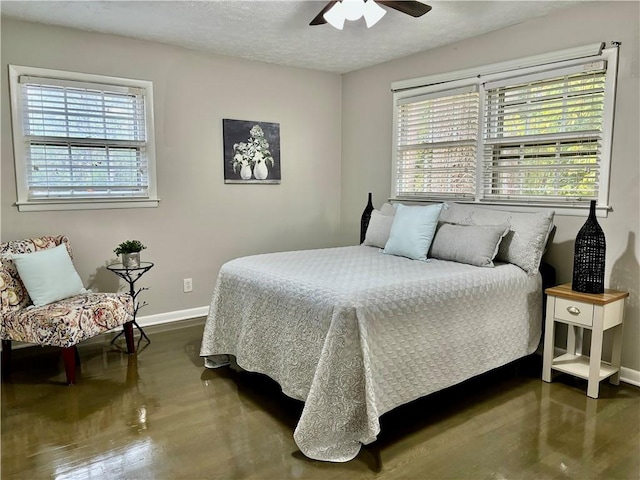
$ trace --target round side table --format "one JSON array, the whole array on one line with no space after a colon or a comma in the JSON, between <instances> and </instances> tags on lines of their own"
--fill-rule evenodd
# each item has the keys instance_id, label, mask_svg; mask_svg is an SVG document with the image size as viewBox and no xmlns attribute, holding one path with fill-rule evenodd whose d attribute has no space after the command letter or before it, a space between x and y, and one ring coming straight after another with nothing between
<instances>
[{"instance_id":1,"label":"round side table","mask_svg":"<svg viewBox=\"0 0 640 480\"><path fill-rule=\"evenodd\" d=\"M122 263L118 263L107 266L107 269L126 281L129 286L129 293L133 299L134 307L132 324L140 331L141 335L140 339L144 338L150 344L150 338L145 334L143 330L138 324L136 320L138 310L148 304L145 302L140 303L136 301L138 296L142 291L149 290L145 287L136 289L134 284L155 265L151 262L140 262L139 267L125 267ZM112 341L112 344L124 331L123 329Z\"/></svg>"}]
</instances>

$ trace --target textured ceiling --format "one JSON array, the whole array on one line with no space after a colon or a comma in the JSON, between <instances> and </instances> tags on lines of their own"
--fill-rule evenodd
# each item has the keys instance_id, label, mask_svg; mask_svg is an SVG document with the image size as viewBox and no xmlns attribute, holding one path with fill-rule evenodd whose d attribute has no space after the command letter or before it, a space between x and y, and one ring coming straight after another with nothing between
<instances>
[{"instance_id":1,"label":"textured ceiling","mask_svg":"<svg viewBox=\"0 0 640 480\"><path fill-rule=\"evenodd\" d=\"M246 1L242 0L178 1L2 1L0 5L2 15L43 23L155 41L214 53L279 64L340 73L345 73L516 24L573 4L577 1L423 1L433 7L432 11L417 19L389 9L383 20L368 30L363 21L347 22L342 32L328 25L307 26L327 2L313 1Z\"/></svg>"}]
</instances>

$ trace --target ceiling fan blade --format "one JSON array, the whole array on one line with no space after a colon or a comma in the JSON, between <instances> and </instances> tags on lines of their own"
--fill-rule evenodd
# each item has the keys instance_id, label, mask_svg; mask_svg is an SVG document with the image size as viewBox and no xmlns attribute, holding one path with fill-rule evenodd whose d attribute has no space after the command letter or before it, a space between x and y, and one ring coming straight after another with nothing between
<instances>
[{"instance_id":1,"label":"ceiling fan blade","mask_svg":"<svg viewBox=\"0 0 640 480\"><path fill-rule=\"evenodd\" d=\"M430 11L432 7L421 2L417 1L388 1L378 0L376 3L383 5L396 10L414 17L419 17Z\"/></svg>"},{"instance_id":2,"label":"ceiling fan blade","mask_svg":"<svg viewBox=\"0 0 640 480\"><path fill-rule=\"evenodd\" d=\"M309 24L310 26L317 25L325 24L328 22L324 19L323 15L336 3L337 3L337 0L335 1L330 1Z\"/></svg>"}]
</instances>

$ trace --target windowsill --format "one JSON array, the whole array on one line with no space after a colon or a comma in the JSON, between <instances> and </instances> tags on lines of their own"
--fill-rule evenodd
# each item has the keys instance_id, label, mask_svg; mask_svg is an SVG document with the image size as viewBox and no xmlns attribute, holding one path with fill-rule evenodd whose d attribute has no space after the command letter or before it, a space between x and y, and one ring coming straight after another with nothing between
<instances>
[{"instance_id":1,"label":"windowsill","mask_svg":"<svg viewBox=\"0 0 640 480\"><path fill-rule=\"evenodd\" d=\"M15 204L20 212L43 211L84 210L113 209L146 208L151 208L158 207L160 199L120 199L116 200L112 199L86 199L84 200L57 200L17 202Z\"/></svg>"},{"instance_id":2,"label":"windowsill","mask_svg":"<svg viewBox=\"0 0 640 480\"><path fill-rule=\"evenodd\" d=\"M543 210L554 210L556 216L565 216L588 217L590 208L587 203L583 206L579 205L551 204L527 204L512 202L477 202L472 200L440 199L420 199L398 198L389 198L388 201L392 203L423 204L427 204L447 202L452 202L470 205L480 206L483 208L504 210L526 212L532 212ZM606 218L609 212L614 209L610 206L596 206L596 216L602 218Z\"/></svg>"}]
</instances>

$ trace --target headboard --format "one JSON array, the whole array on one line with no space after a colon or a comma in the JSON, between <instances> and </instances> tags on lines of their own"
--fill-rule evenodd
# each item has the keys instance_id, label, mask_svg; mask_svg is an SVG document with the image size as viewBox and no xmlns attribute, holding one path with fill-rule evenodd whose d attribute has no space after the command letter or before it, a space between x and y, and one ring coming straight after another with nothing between
<instances>
[{"instance_id":1,"label":"headboard","mask_svg":"<svg viewBox=\"0 0 640 480\"><path fill-rule=\"evenodd\" d=\"M556 285L556 272L553 266L543 261L542 260L538 268L542 277L542 285L543 291L547 288ZM368 202L362 214L361 220L360 237L360 244L365 240L366 233L371 217L371 213L374 209L372 201L372 194L368 193ZM556 227L554 226L547 242L550 244L554 235ZM543 311L546 306L546 302L543 302Z\"/></svg>"}]
</instances>

